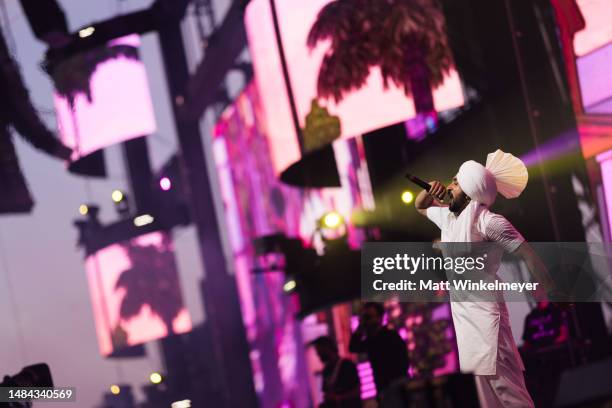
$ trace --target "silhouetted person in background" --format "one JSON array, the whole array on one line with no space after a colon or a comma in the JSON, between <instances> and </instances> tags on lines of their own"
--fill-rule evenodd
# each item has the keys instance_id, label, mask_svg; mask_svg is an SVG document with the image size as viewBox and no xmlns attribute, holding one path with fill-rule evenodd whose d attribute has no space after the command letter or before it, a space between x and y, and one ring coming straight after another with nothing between
<instances>
[{"instance_id":1,"label":"silhouetted person in background","mask_svg":"<svg viewBox=\"0 0 612 408\"><path fill-rule=\"evenodd\" d=\"M540 348L562 343L567 341L569 337L569 331L561 309L556 305L547 301L540 301L534 309L526 316L523 335L524 342L523 349L535 350Z\"/></svg>"},{"instance_id":2,"label":"silhouetted person in background","mask_svg":"<svg viewBox=\"0 0 612 408\"><path fill-rule=\"evenodd\" d=\"M383 326L384 307L378 303L368 302L363 305L359 327L350 338L349 350L354 353L366 353L370 362L379 398L394 383L407 377L408 359L406 344L396 331Z\"/></svg>"},{"instance_id":3,"label":"silhouetted person in background","mask_svg":"<svg viewBox=\"0 0 612 408\"><path fill-rule=\"evenodd\" d=\"M319 408L362 408L360 394L360 382L356 366L351 360L340 358L335 340L327 336L322 336L311 342L324 366L322 374L323 380L322 385L322 389L324 396L324 400Z\"/></svg>"},{"instance_id":4,"label":"silhouetted person in background","mask_svg":"<svg viewBox=\"0 0 612 408\"><path fill-rule=\"evenodd\" d=\"M533 398L536 407L544 407L553 406L558 387L560 381L561 373L572 365L571 351L569 341L569 328L563 312L557 304L546 301L540 301L537 305L525 318L523 337L523 344L520 349L526 368L526 385Z\"/></svg>"}]
</instances>

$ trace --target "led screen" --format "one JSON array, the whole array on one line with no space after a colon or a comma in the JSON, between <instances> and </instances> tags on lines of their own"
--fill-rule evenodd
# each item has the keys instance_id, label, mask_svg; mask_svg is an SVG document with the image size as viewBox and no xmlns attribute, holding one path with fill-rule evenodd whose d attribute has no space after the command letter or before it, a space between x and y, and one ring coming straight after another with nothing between
<instances>
[{"instance_id":1,"label":"led screen","mask_svg":"<svg viewBox=\"0 0 612 408\"><path fill-rule=\"evenodd\" d=\"M112 41L106 46L74 56L58 65L52 74L55 86L54 100L60 137L63 143L75 150L72 160L77 160L105 147L134 138L151 134L157 130L145 67L138 57L139 38L136 34Z\"/></svg>"},{"instance_id":2,"label":"led screen","mask_svg":"<svg viewBox=\"0 0 612 408\"><path fill-rule=\"evenodd\" d=\"M86 270L94 314L96 328L101 354L107 356L122 348L140 344L170 335L188 332L192 328L190 316L183 302L171 239L167 233L153 232L102 249L86 258Z\"/></svg>"},{"instance_id":3,"label":"led screen","mask_svg":"<svg viewBox=\"0 0 612 408\"><path fill-rule=\"evenodd\" d=\"M612 67L612 43L611 43L577 59L576 64L580 82L580 89L583 106L586 113L599 114L608 114L612 113L612 77L609 72Z\"/></svg>"},{"instance_id":4,"label":"led screen","mask_svg":"<svg viewBox=\"0 0 612 408\"><path fill-rule=\"evenodd\" d=\"M585 23L585 28L577 32L574 37L574 50L576 57L576 64L580 85L580 90L583 108L586 114L612 114L612 80L609 74L612 63L612 26L609 21L612 14L612 3L608 0L577 0L578 7Z\"/></svg>"},{"instance_id":5,"label":"led screen","mask_svg":"<svg viewBox=\"0 0 612 408\"><path fill-rule=\"evenodd\" d=\"M275 174L272 159L273 142L266 132L267 127L257 87L252 82L222 114L214 133L214 155L223 203L224 213L233 254L236 279L240 295L244 322L249 334L255 386L260 396L262 406L279 406L289 400L294 408L311 407L307 394L304 346L300 341L300 324L295 318L297 308L283 291L284 273L254 273L254 269L260 267L252 240L266 235L280 233L311 243L316 235L317 220L328 211L335 210L348 220L354 208L374 208L364 150L360 138L334 142L334 151L342 187L331 189L303 191L282 184ZM349 226L349 241L355 248L363 239L363 232Z\"/></svg>"},{"instance_id":6,"label":"led screen","mask_svg":"<svg viewBox=\"0 0 612 408\"><path fill-rule=\"evenodd\" d=\"M578 6L586 24L584 29L576 33L574 40L574 48L576 56L582 56L596 49L609 44L612 40L612 24L610 24L610 18L612 15L612 2L609 0L576 0Z\"/></svg>"},{"instance_id":7,"label":"led screen","mask_svg":"<svg viewBox=\"0 0 612 408\"><path fill-rule=\"evenodd\" d=\"M276 172L280 172L301 157L293 121L276 40L273 20L269 0L252 0L246 10L245 19L250 51L253 62L256 80L262 103L267 131L271 141L271 153ZM318 99L317 83L322 61L330 51L330 43L321 42L311 50L307 47L307 36L320 11L330 0L275 0L279 29L298 118L301 129L305 127L307 115L313 111L313 100ZM317 102L334 120L338 119L340 125L339 138L350 138L392 124L401 122L415 117L415 107L411 97L406 96L404 90L391 82L385 88L379 67L373 66L362 86L352 91L336 104L333 99L319 98ZM451 68L441 86L433 90L434 108L439 111L457 107L463 104L464 100L461 84L457 72Z\"/></svg>"}]
</instances>

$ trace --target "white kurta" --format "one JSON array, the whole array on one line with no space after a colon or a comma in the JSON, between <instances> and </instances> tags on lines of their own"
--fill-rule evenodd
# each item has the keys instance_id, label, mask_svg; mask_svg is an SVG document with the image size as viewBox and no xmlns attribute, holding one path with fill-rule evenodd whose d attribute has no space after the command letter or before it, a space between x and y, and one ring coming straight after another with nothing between
<instances>
[{"instance_id":1,"label":"white kurta","mask_svg":"<svg viewBox=\"0 0 612 408\"><path fill-rule=\"evenodd\" d=\"M486 376L496 375L498 357L513 360L511 365L522 371L524 367L513 338L506 306L503 300L498 302L451 302L451 307L457 342L461 371ZM487 207L473 201L457 216L446 207L431 207L427 209L427 217L441 229L441 242L474 242L489 241L497 243L508 252L514 251L524 240L520 233L502 216L489 211ZM501 262L501 252L496 260L489 257L486 264L486 274L496 275Z\"/></svg>"}]
</instances>

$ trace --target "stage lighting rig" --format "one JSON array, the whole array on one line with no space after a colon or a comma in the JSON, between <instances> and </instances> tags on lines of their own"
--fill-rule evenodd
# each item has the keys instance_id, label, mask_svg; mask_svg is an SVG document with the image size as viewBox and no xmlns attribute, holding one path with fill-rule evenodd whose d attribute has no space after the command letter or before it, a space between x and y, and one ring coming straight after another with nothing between
<instances>
[{"instance_id":1,"label":"stage lighting rig","mask_svg":"<svg viewBox=\"0 0 612 408\"><path fill-rule=\"evenodd\" d=\"M192 407L191 402L191 400L187 399L184 400L176 401L171 404L171 408L190 408Z\"/></svg>"},{"instance_id":2,"label":"stage lighting rig","mask_svg":"<svg viewBox=\"0 0 612 408\"><path fill-rule=\"evenodd\" d=\"M54 15L57 20L54 26L58 26L65 37L61 44L54 45L40 36L37 36L51 45L46 54L44 69L51 74L60 62L76 54L102 46L111 40L132 34L143 34L151 31L155 31L174 21L182 19L190 0L156 0L149 8L115 17L111 19L87 25L70 34L67 33L65 19L62 26L58 13L63 13L56 3ZM41 26L41 21L33 21L31 18L30 22L34 31L49 31L47 27ZM24 2L39 3L39 0L21 0ZM45 0L43 4L56 2L50 0ZM55 28L53 32L59 32Z\"/></svg>"},{"instance_id":3,"label":"stage lighting rig","mask_svg":"<svg viewBox=\"0 0 612 408\"><path fill-rule=\"evenodd\" d=\"M159 182L160 187L163 191L167 191L171 189L172 188L172 184L171 179L165 176L161 178Z\"/></svg>"},{"instance_id":4,"label":"stage lighting rig","mask_svg":"<svg viewBox=\"0 0 612 408\"><path fill-rule=\"evenodd\" d=\"M101 226L101 224L98 217L100 209L97 205L89 203L84 203L79 206L78 211L83 218L77 219L74 224L79 224L84 225L88 224L97 227Z\"/></svg>"},{"instance_id":5,"label":"stage lighting rig","mask_svg":"<svg viewBox=\"0 0 612 408\"><path fill-rule=\"evenodd\" d=\"M113 201L113 202L118 203L124 200L125 196L123 192L120 190L115 190L111 193L111 197Z\"/></svg>"},{"instance_id":6,"label":"stage lighting rig","mask_svg":"<svg viewBox=\"0 0 612 408\"><path fill-rule=\"evenodd\" d=\"M319 222L319 226L322 228L333 229L337 229L344 225L344 220L342 216L336 212L332 211L325 214L320 218Z\"/></svg>"},{"instance_id":7,"label":"stage lighting rig","mask_svg":"<svg viewBox=\"0 0 612 408\"><path fill-rule=\"evenodd\" d=\"M77 227L79 232L78 245L83 245L102 227L98 217L99 211L99 206L92 204L82 204L79 208L79 212L84 218L76 219L73 224Z\"/></svg>"},{"instance_id":8,"label":"stage lighting rig","mask_svg":"<svg viewBox=\"0 0 612 408\"><path fill-rule=\"evenodd\" d=\"M136 216L133 220L134 225L137 227L142 227L146 225L148 225L154 222L156 220L155 219L152 215L148 214L141 214L143 215Z\"/></svg>"},{"instance_id":9,"label":"stage lighting rig","mask_svg":"<svg viewBox=\"0 0 612 408\"><path fill-rule=\"evenodd\" d=\"M88 205L84 204L81 204L78 210L80 215L85 216L88 214L89 210L89 209Z\"/></svg>"},{"instance_id":10,"label":"stage lighting rig","mask_svg":"<svg viewBox=\"0 0 612 408\"><path fill-rule=\"evenodd\" d=\"M163 377L160 373L156 372L154 372L150 374L149 379L152 384L159 384L163 381Z\"/></svg>"},{"instance_id":11,"label":"stage lighting rig","mask_svg":"<svg viewBox=\"0 0 612 408\"><path fill-rule=\"evenodd\" d=\"M51 372L49 367L46 363L41 363L24 367L20 372L12 376L5 376L0 384L0 387L53 387L54 385ZM25 407L30 407L32 403L4 403L0 402L0 407L14 408Z\"/></svg>"},{"instance_id":12,"label":"stage lighting rig","mask_svg":"<svg viewBox=\"0 0 612 408\"><path fill-rule=\"evenodd\" d=\"M190 221L188 206L186 200L185 183L179 154L174 154L163 164L159 170L152 175L152 205L150 209L153 216L167 225L187 225Z\"/></svg>"},{"instance_id":13,"label":"stage lighting rig","mask_svg":"<svg viewBox=\"0 0 612 408\"><path fill-rule=\"evenodd\" d=\"M347 239L348 229L344 217L336 211L331 211L324 214L317 222L317 227L315 234L319 233L322 240L327 250L330 246L339 243L346 243Z\"/></svg>"},{"instance_id":14,"label":"stage lighting rig","mask_svg":"<svg viewBox=\"0 0 612 408\"><path fill-rule=\"evenodd\" d=\"M110 386L110 392L105 393L103 397L103 407L134 407L134 398L131 385L125 384L114 384Z\"/></svg>"},{"instance_id":15,"label":"stage lighting rig","mask_svg":"<svg viewBox=\"0 0 612 408\"><path fill-rule=\"evenodd\" d=\"M52 47L57 47L65 45L70 41L68 29L68 24L63 10L55 0L20 0L23 11L35 36Z\"/></svg>"},{"instance_id":16,"label":"stage lighting rig","mask_svg":"<svg viewBox=\"0 0 612 408\"><path fill-rule=\"evenodd\" d=\"M259 237L253 240L253 244L256 256L256 265L252 270L253 273L261 273L282 272L286 275L283 287L284 293L291 293L298 290L300 286L300 277L316 267L317 259L317 255L314 249L304 247L302 241L297 238L289 238L282 234L272 234Z\"/></svg>"},{"instance_id":17,"label":"stage lighting rig","mask_svg":"<svg viewBox=\"0 0 612 408\"><path fill-rule=\"evenodd\" d=\"M0 99L0 178L2 186L0 190L0 213L27 213L31 211L33 202L18 160L10 131L11 127L34 147L52 156L62 159L68 159L73 151L61 143L40 119L36 110L32 104L26 87L16 62L12 58L0 29L0 87L2 95Z\"/></svg>"},{"instance_id":18,"label":"stage lighting rig","mask_svg":"<svg viewBox=\"0 0 612 408\"><path fill-rule=\"evenodd\" d=\"M95 31L95 27L91 26L79 30L78 34L80 38L85 38L91 36Z\"/></svg>"},{"instance_id":19,"label":"stage lighting rig","mask_svg":"<svg viewBox=\"0 0 612 408\"><path fill-rule=\"evenodd\" d=\"M360 294L360 252L351 250L346 239L346 234L338 239L326 242L325 253L321 256L312 248L305 247L302 240L298 238L289 238L282 234L275 234L260 237L254 240L253 244L257 258L258 266L251 271L255 273L283 271L285 276L282 290L287 294L296 294L299 299L300 309L297 315L301 318L317 310L342 302L358 298ZM282 259L283 263L274 268L265 260ZM328 221L330 225L345 226L332 216Z\"/></svg>"},{"instance_id":20,"label":"stage lighting rig","mask_svg":"<svg viewBox=\"0 0 612 408\"><path fill-rule=\"evenodd\" d=\"M3 380L0 384L3 387L53 387L53 381L51 372L49 366L44 363L37 364L24 367L20 372L12 376L5 376Z\"/></svg>"},{"instance_id":21,"label":"stage lighting rig","mask_svg":"<svg viewBox=\"0 0 612 408\"><path fill-rule=\"evenodd\" d=\"M111 198L114 203L118 214L123 218L128 217L130 212L130 207L128 198L127 193L119 189L115 189L111 194Z\"/></svg>"},{"instance_id":22,"label":"stage lighting rig","mask_svg":"<svg viewBox=\"0 0 612 408\"><path fill-rule=\"evenodd\" d=\"M287 279L283 286L283 291L286 293L292 293L295 289L297 285L297 282L293 279Z\"/></svg>"},{"instance_id":23,"label":"stage lighting rig","mask_svg":"<svg viewBox=\"0 0 612 408\"><path fill-rule=\"evenodd\" d=\"M412 203L414 199L414 195L411 191L407 190L406 190L402 192L401 196L401 200L404 204L408 205Z\"/></svg>"}]
</instances>

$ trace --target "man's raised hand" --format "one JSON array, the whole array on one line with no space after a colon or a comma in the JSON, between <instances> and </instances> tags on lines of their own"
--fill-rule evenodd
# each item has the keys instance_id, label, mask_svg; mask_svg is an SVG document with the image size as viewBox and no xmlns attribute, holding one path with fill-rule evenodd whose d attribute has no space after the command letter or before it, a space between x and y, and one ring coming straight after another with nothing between
<instances>
[{"instance_id":1,"label":"man's raised hand","mask_svg":"<svg viewBox=\"0 0 612 408\"><path fill-rule=\"evenodd\" d=\"M447 189L446 186L438 181L431 181L429 183L431 187L428 192L428 194L439 201L443 201L447 193Z\"/></svg>"}]
</instances>

